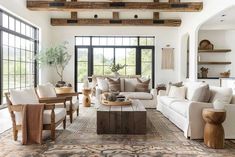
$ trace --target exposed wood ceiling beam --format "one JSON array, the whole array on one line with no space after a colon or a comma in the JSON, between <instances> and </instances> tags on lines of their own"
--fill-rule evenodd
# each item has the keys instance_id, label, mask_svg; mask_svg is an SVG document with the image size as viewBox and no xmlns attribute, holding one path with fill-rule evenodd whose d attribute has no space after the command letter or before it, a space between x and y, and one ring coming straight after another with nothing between
<instances>
[{"instance_id":1,"label":"exposed wood ceiling beam","mask_svg":"<svg viewBox=\"0 0 235 157\"><path fill-rule=\"evenodd\" d=\"M118 19L120 20L112 19L75 19L77 20L71 19L60 19L52 18L51 21L51 25L54 26L106 26L104 25L113 26L164 26L175 27L180 26L181 22L181 20L167 19L162 20L144 19Z\"/></svg>"},{"instance_id":2,"label":"exposed wood ceiling beam","mask_svg":"<svg viewBox=\"0 0 235 157\"><path fill-rule=\"evenodd\" d=\"M67 11L88 10L102 10L119 11L126 10L124 11L143 10L150 10L158 12L192 12L201 11L203 7L203 3L201 2L182 2L178 3L158 2L100 2L76 1L78 2L70 1L60 1L58 2L52 1L46 0L48 1L39 1L27 0L27 7L31 10L53 11Z\"/></svg>"}]
</instances>

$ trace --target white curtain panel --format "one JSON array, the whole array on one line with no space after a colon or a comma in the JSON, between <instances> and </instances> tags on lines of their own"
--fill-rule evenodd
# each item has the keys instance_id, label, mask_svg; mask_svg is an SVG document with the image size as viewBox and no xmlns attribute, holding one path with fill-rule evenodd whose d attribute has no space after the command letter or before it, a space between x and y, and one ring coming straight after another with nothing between
<instances>
[{"instance_id":1,"label":"white curtain panel","mask_svg":"<svg viewBox=\"0 0 235 157\"><path fill-rule=\"evenodd\" d=\"M161 68L164 69L174 69L174 48L163 48L162 51L162 63Z\"/></svg>"}]
</instances>

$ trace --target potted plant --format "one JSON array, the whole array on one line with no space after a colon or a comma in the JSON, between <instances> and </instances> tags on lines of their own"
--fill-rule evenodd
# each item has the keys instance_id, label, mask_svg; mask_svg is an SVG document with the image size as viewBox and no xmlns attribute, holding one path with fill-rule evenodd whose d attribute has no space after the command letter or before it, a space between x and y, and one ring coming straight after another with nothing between
<instances>
[{"instance_id":1,"label":"potted plant","mask_svg":"<svg viewBox=\"0 0 235 157\"><path fill-rule=\"evenodd\" d=\"M63 78L63 75L65 68L70 60L71 59L71 55L68 51L66 45L69 43L65 42L62 44L60 44L50 48L46 49L42 51L38 54L37 54L35 58L39 65L44 66L48 66L53 67L56 71L59 77L60 77L60 81L57 82L56 86L58 87L62 87L66 85L66 83ZM69 84L67 85L71 87L71 84Z\"/></svg>"},{"instance_id":2,"label":"potted plant","mask_svg":"<svg viewBox=\"0 0 235 157\"><path fill-rule=\"evenodd\" d=\"M115 64L114 61L113 61L110 66L111 71L112 71L117 78L119 75L118 71L124 68L126 65L122 65L118 63L119 64Z\"/></svg>"}]
</instances>

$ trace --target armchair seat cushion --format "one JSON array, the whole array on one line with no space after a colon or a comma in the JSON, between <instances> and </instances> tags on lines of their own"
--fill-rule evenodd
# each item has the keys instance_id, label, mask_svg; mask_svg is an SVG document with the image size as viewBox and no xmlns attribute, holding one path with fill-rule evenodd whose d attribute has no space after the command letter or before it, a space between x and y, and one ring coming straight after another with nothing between
<instances>
[{"instance_id":1,"label":"armchair seat cushion","mask_svg":"<svg viewBox=\"0 0 235 157\"><path fill-rule=\"evenodd\" d=\"M75 99L77 100L73 100L72 103L72 108L73 110L77 110L79 107L79 100ZM66 103L66 111L69 111L70 109L70 103L68 100ZM59 103L61 104L56 104L55 107L58 108L63 108L64 106L64 104L63 104Z\"/></svg>"},{"instance_id":2,"label":"armchair seat cushion","mask_svg":"<svg viewBox=\"0 0 235 157\"><path fill-rule=\"evenodd\" d=\"M133 99L148 100L152 100L153 99L153 95L151 93L143 92L122 92L118 95L122 95L129 99Z\"/></svg>"},{"instance_id":3,"label":"armchair seat cushion","mask_svg":"<svg viewBox=\"0 0 235 157\"><path fill-rule=\"evenodd\" d=\"M67 113L66 114L66 110L63 108L55 108L54 113L55 111L55 123L56 123L65 117ZM43 124L51 124L51 110L45 110L43 114Z\"/></svg>"}]
</instances>

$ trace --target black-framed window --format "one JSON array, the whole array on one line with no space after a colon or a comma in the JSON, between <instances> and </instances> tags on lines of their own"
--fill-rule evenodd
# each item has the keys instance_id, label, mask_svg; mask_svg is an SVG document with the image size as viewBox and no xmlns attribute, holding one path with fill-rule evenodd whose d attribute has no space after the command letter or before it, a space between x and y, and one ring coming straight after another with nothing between
<instances>
[{"instance_id":1,"label":"black-framed window","mask_svg":"<svg viewBox=\"0 0 235 157\"><path fill-rule=\"evenodd\" d=\"M155 37L151 37L147 36L143 37L125 36L79 36L75 38L75 85L76 91L83 81L83 78L87 76L98 75L113 75L110 69L110 65L114 60L115 64L119 63L127 66L118 72L122 75L141 75L142 77L151 78L152 80L152 86L154 86L154 53Z\"/></svg>"},{"instance_id":2,"label":"black-framed window","mask_svg":"<svg viewBox=\"0 0 235 157\"><path fill-rule=\"evenodd\" d=\"M14 16L3 10L0 10L0 53L1 51L0 59L1 69L0 67L1 81L1 87L0 89L1 93L0 98L1 104L5 104L5 100L4 93L9 91L11 89L22 89L31 87L35 87L37 83L37 67L36 63L34 59L35 54L38 52L39 36L39 30L35 27L28 23Z\"/></svg>"}]
</instances>

